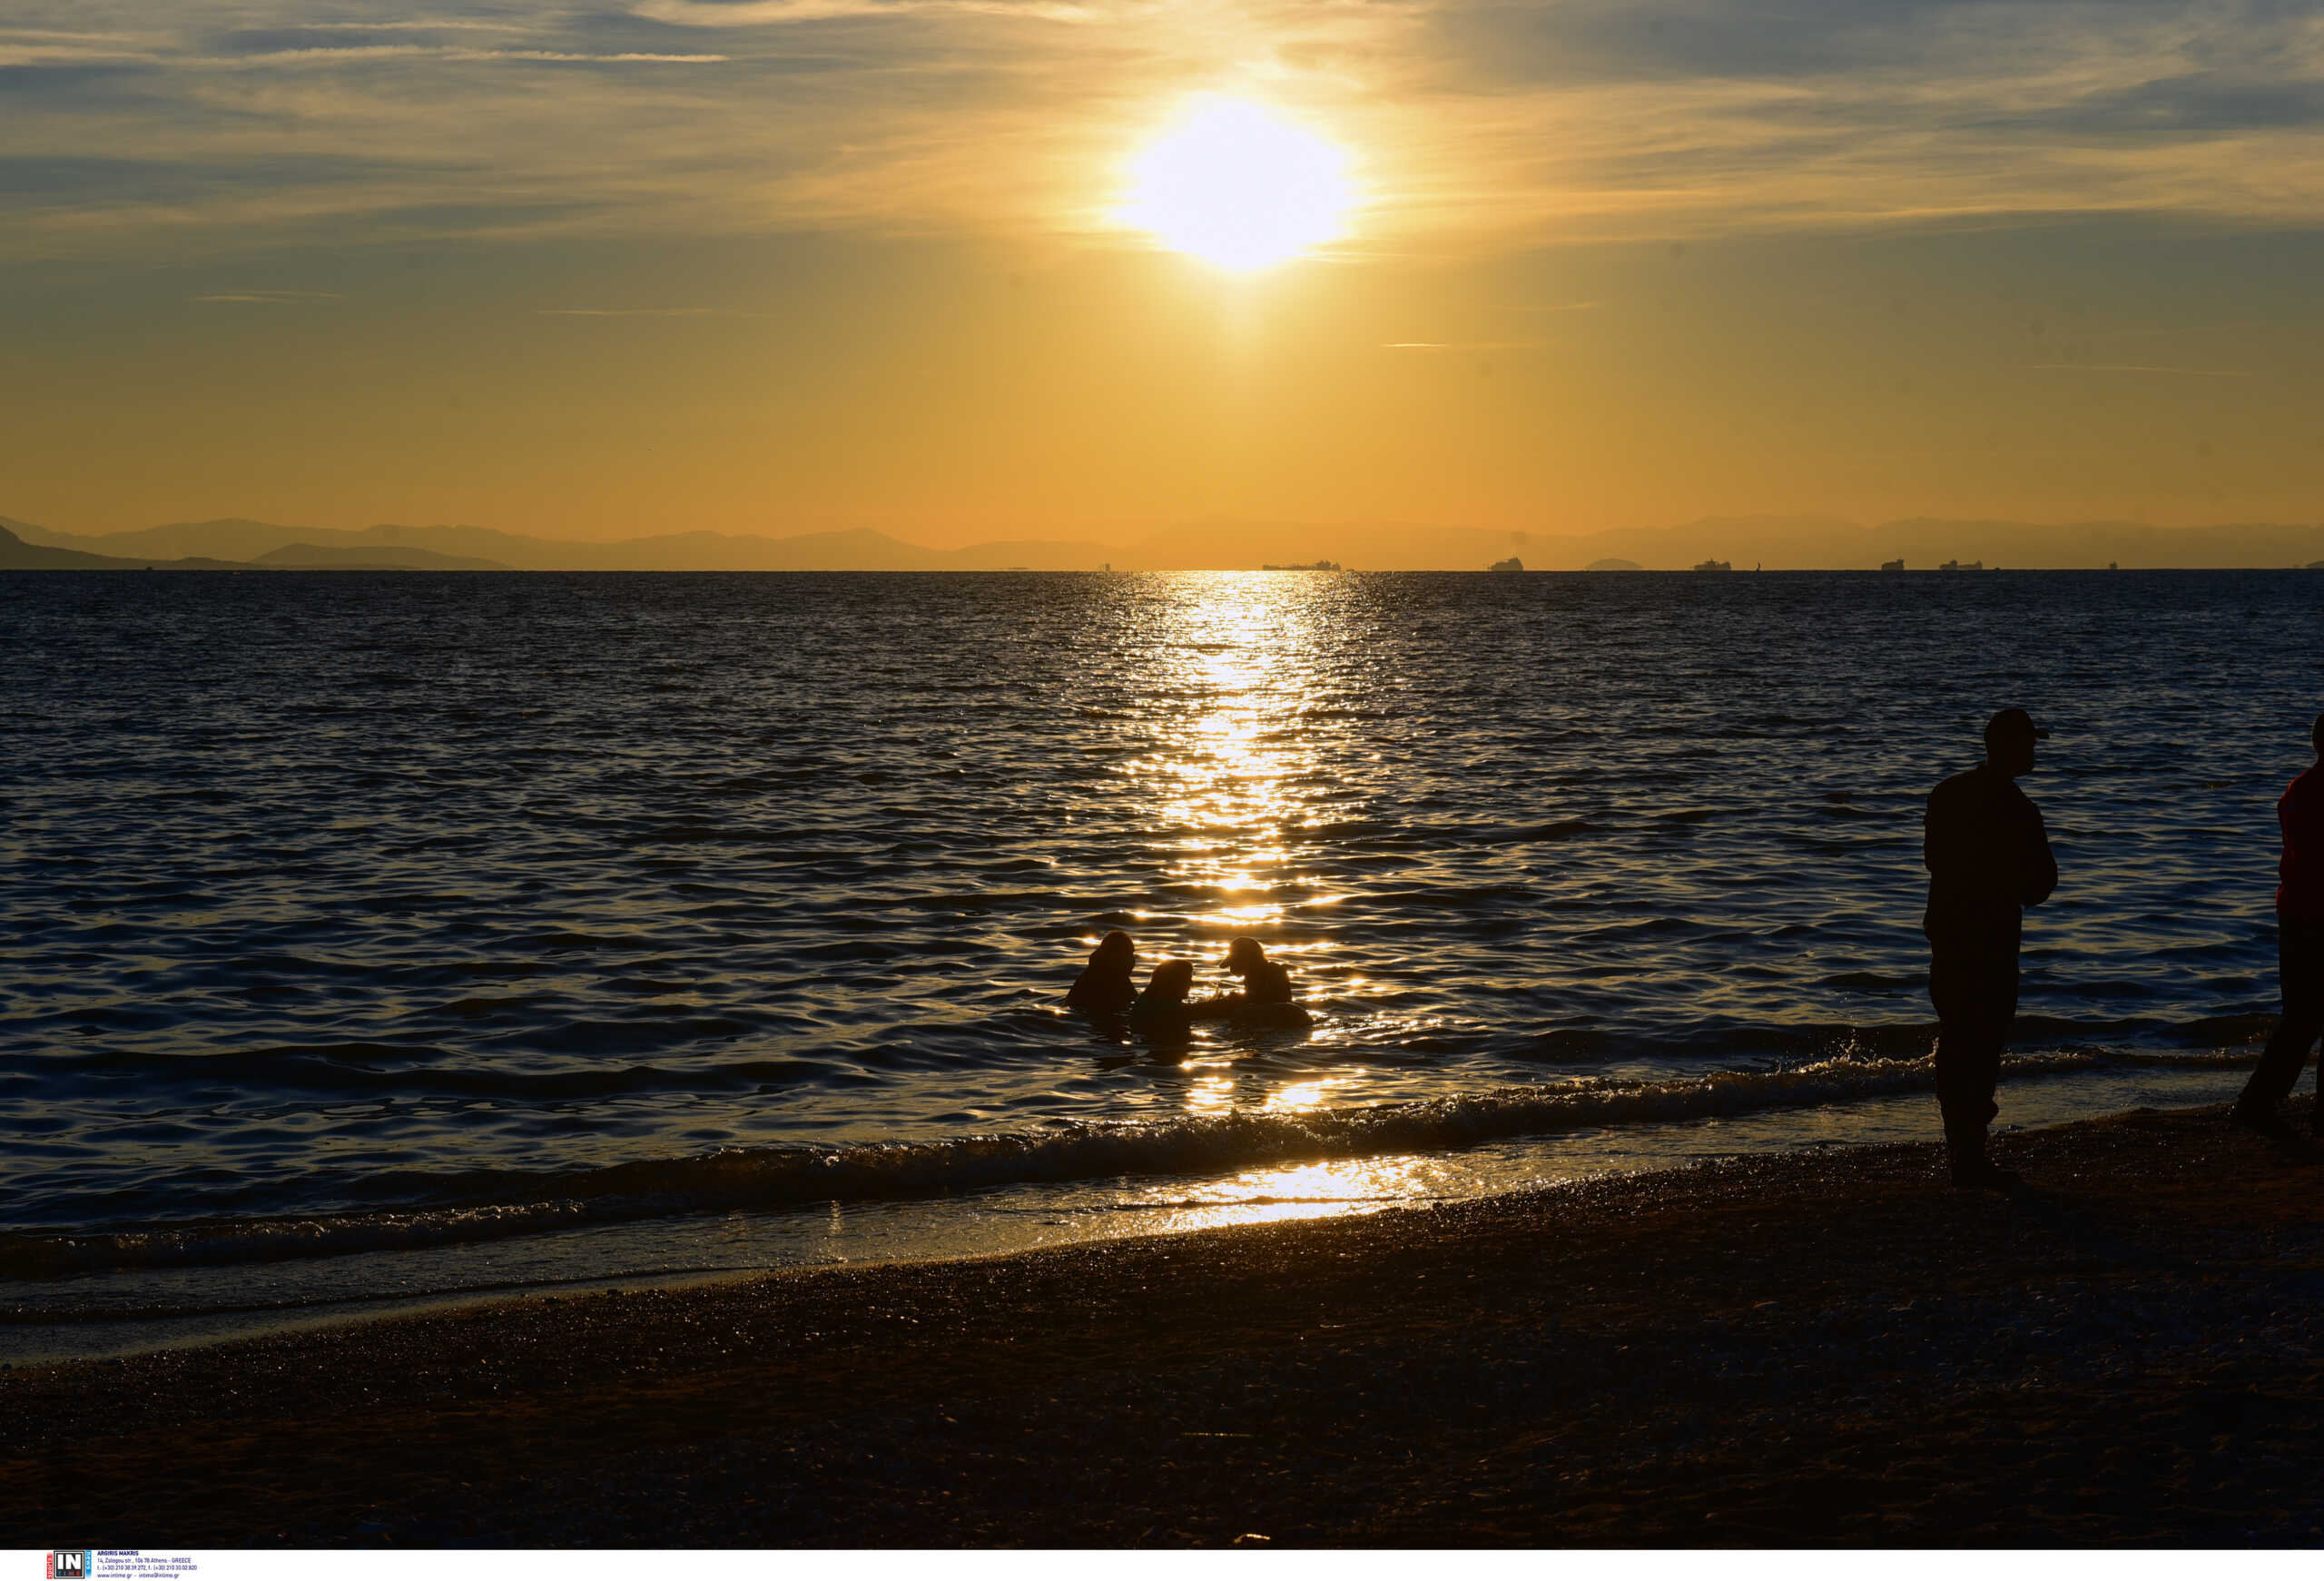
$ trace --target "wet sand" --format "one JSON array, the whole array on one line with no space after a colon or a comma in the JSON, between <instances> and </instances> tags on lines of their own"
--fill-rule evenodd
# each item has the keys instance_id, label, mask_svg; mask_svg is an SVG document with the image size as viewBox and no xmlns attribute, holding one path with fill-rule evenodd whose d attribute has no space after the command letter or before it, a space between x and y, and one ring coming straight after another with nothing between
<instances>
[{"instance_id":1,"label":"wet sand","mask_svg":"<svg viewBox=\"0 0 2324 1581\"><path fill-rule=\"evenodd\" d=\"M2324 1168L2287 1160L2204 1111L2137 1113L2004 1139L1996 1154L2030 1181L2011 1196L1945 1191L1934 1144L1727 1162L1426 1210L1093 1245L975 1261L818 1270L716 1286L525 1300L137 1359L0 1372L0 1523L11 1546L522 1545L1772 1545L2316 1544L2324 1540Z\"/></svg>"}]
</instances>

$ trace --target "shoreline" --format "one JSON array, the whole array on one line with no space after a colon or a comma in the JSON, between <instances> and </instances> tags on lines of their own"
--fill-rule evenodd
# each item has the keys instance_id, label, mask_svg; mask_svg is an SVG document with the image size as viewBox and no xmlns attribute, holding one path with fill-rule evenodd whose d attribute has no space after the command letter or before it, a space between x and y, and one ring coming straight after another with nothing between
<instances>
[{"instance_id":1,"label":"shoreline","mask_svg":"<svg viewBox=\"0 0 2324 1581\"><path fill-rule=\"evenodd\" d=\"M1336 1147L1317 1141L1315 1113L1291 1116L1292 1145L1216 1154L1195 1170L1171 1155L1187 1139L1112 1158L1113 1171L1152 1191L1118 1190L1098 1171L1043 1179L1038 1137L1026 1161L972 1159L958 1183L817 1181L848 1214L843 1230L829 1200L765 1202L763 1192L692 1202L555 1204L566 1221L471 1230L458 1224L480 1205L165 1223L121 1230L0 1236L0 1366L35 1366L263 1337L270 1329L356 1322L572 1289L705 1281L829 1265L959 1260L1095 1240L1181 1233L1233 1223L1277 1221L1265 1208L1272 1174L1305 1194L1324 1171L1343 1212L1556 1188L1583 1178L1689 1167L1706 1156L1735 1157L1797 1149L1800 1115L1843 1102L1850 1131L1810 1145L1874 1145L1925 1136L1931 1077L1926 1058L1824 1063L1676 1079L1495 1088L1354 1107L1319 1116L1341 1132ZM2102 1117L2142 1104L2171 1108L2218 1101L2253 1061L2243 1052L2122 1055L2061 1049L2011 1057L2012 1131ZM497 1252L551 1244L556 1265L511 1278ZM1384 1191L1362 1178L1377 1161L1408 1153L1424 1178L1401 1178ZM76 1299L57 1299L24 1269L46 1258ZM207 1239L229 1242L229 1256L202 1256ZM1577 1151L1573 1135L1603 1126L1603 1134ZM956 1145L944 1139L916 1147L922 1156ZM962 1205L981 1217L964 1233ZM1806 1085L1801 1094L1750 1090ZM973 1151L994 1138L957 1138Z\"/></svg>"},{"instance_id":2,"label":"shoreline","mask_svg":"<svg viewBox=\"0 0 2324 1581\"><path fill-rule=\"evenodd\" d=\"M2002 1136L1994 1154L2029 1180L2010 1196L1945 1191L1934 1141L1726 1161L1415 1209L1088 1243L972 1260L799 1270L665 1289L525 1298L133 1357L0 1371L0 1486L19 1546L80 1531L111 1545L1180 1546L1238 1541L1364 1546L2271 1544L2324 1543L2324 1497L2309 1470L2324 1410L2324 1173L2225 1128L2217 1109L2133 1112Z\"/></svg>"}]
</instances>

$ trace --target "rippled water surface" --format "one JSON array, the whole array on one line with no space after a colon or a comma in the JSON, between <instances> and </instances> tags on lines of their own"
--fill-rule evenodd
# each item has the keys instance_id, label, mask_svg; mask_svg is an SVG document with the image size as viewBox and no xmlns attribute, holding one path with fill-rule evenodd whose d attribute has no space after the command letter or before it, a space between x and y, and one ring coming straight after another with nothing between
<instances>
[{"instance_id":1,"label":"rippled water surface","mask_svg":"<svg viewBox=\"0 0 2324 1581\"><path fill-rule=\"evenodd\" d=\"M2319 707L2319 578L2300 573L1869 575L497 576L0 574L0 922L12 944L0 995L0 1269L34 1275L362 1230L364 1246L547 1228L596 1212L845 1201L1001 1183L1229 1171L1280 1157L1420 1156L1483 1138L1570 1133L1577 1148L1638 1121L1836 1106L1927 1086L1919 809L1935 780L1974 761L1983 716L2021 703L2056 731L2028 787L2047 815L2064 881L2030 922L2021 1048L2063 1073L2240 1046L2272 1007L2273 797L2307 762L2304 722ZM1291 965L1317 1019L1307 1034L1205 1033L1185 1063L1063 1011L1059 997L1099 933L1132 931L1146 963L1183 954L1215 988L1225 940L1252 933Z\"/></svg>"}]
</instances>

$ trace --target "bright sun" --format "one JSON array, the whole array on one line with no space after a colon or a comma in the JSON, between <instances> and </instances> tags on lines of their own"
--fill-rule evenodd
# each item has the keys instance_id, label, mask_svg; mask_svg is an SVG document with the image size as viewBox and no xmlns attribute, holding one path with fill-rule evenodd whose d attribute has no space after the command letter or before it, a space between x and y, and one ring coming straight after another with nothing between
<instances>
[{"instance_id":1,"label":"bright sun","mask_svg":"<svg viewBox=\"0 0 2324 1581\"><path fill-rule=\"evenodd\" d=\"M1207 98L1130 162L1131 192L1118 216L1128 224L1148 231L1167 246L1232 272L1252 272L1280 262L1343 235L1355 195L1342 151L1257 105L1238 100Z\"/></svg>"}]
</instances>

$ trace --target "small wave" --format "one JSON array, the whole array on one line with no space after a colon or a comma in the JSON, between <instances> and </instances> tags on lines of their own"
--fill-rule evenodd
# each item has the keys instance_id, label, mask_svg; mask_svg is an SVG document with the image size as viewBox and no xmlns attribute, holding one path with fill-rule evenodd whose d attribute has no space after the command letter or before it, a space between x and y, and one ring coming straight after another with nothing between
<instances>
[{"instance_id":1,"label":"small wave","mask_svg":"<svg viewBox=\"0 0 2324 1581\"><path fill-rule=\"evenodd\" d=\"M1856 971L1831 974L1819 979L1819 985L1826 987L1891 992L1924 987L1926 981L1925 973L1885 973L1868 971Z\"/></svg>"},{"instance_id":2,"label":"small wave","mask_svg":"<svg viewBox=\"0 0 2324 1581\"><path fill-rule=\"evenodd\" d=\"M2175 1052L2130 1050L2114 1052L2113 1058L2119 1062L2134 1065L2192 1070L2211 1069L2249 1068L2256 1062L2253 1054L2230 1049L2211 1049Z\"/></svg>"},{"instance_id":3,"label":"small wave","mask_svg":"<svg viewBox=\"0 0 2324 1581\"><path fill-rule=\"evenodd\" d=\"M241 1303L175 1302L101 1302L81 1305L29 1303L0 1309L0 1326L21 1327L70 1323L114 1323L261 1313L283 1314L375 1306L383 1303L403 1304L610 1283L604 1275L590 1274L566 1278L541 1278L448 1285L418 1285L371 1294L325 1293ZM688 1278L756 1271L751 1264L695 1264L635 1270L619 1276L619 1283L634 1285L642 1280Z\"/></svg>"},{"instance_id":4,"label":"small wave","mask_svg":"<svg viewBox=\"0 0 2324 1581\"><path fill-rule=\"evenodd\" d=\"M1508 837L1512 842L1548 842L1561 841L1600 832L1598 826L1584 819L1566 819L1512 830Z\"/></svg>"},{"instance_id":5,"label":"small wave","mask_svg":"<svg viewBox=\"0 0 2324 1581\"><path fill-rule=\"evenodd\" d=\"M657 1092L698 1092L812 1082L832 1073L830 1062L795 1058L761 1058L669 1066L641 1063L577 1066L545 1071L432 1063L446 1052L430 1044L350 1044L288 1046L212 1054L153 1056L110 1052L0 1060L0 1073L34 1076L53 1086L72 1076L136 1077L145 1083L175 1082L204 1087L247 1083L277 1093L430 1093L463 1097L565 1100ZM665 1023L613 1023L586 1042L620 1046L734 1035L748 1027L725 1018L685 1018Z\"/></svg>"},{"instance_id":6,"label":"small wave","mask_svg":"<svg viewBox=\"0 0 2324 1581\"><path fill-rule=\"evenodd\" d=\"M470 1242L686 1212L930 1196L1025 1183L1216 1173L1280 1164L1393 1152L1435 1151L1520 1136L1823 1106L1934 1088L1932 1060L1833 1058L1776 1070L1725 1072L1693 1079L1650 1082L1593 1080L1508 1087L1421 1101L1295 1114L1248 1112L1136 1122L1076 1122L1041 1131L840 1146L740 1150L567 1171L476 1171L448 1175L393 1175L374 1181L377 1192L435 1205L331 1216L216 1222L81 1237L0 1236L0 1277L39 1278L108 1269L259 1261ZM2063 1050L2010 1058L2014 1074L2062 1073L2105 1067L2114 1056Z\"/></svg>"},{"instance_id":7,"label":"small wave","mask_svg":"<svg viewBox=\"0 0 2324 1581\"><path fill-rule=\"evenodd\" d=\"M2185 1043L2213 1049L2224 1046L2264 1042L2276 1028L2277 1017L2267 1013L2249 1013L2209 1018L2176 1023L2170 1029L2172 1036Z\"/></svg>"}]
</instances>

